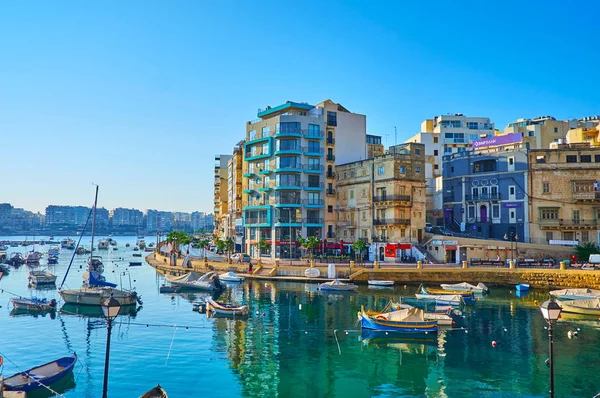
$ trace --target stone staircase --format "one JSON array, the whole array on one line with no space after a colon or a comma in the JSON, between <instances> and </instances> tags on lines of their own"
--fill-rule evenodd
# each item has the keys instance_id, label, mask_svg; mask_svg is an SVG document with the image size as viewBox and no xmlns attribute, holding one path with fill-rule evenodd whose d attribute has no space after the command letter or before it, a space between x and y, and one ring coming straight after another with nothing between
<instances>
[{"instance_id":1,"label":"stone staircase","mask_svg":"<svg viewBox=\"0 0 600 398\"><path fill-rule=\"evenodd\" d=\"M428 261L429 263L433 264L438 263L438 259L437 261L427 250L425 246L421 245L415 245L415 246L425 257Z\"/></svg>"}]
</instances>

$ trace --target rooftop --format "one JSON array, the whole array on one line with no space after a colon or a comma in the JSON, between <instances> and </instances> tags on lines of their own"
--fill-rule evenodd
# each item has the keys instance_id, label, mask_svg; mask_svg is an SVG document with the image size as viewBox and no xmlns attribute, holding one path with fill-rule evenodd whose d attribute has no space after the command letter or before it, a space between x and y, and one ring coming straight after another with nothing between
<instances>
[{"instance_id":1,"label":"rooftop","mask_svg":"<svg viewBox=\"0 0 600 398\"><path fill-rule=\"evenodd\" d=\"M294 109L310 110L314 108L314 106L307 103L299 103L290 101L286 101L284 104L274 107L267 106L265 109L259 109L257 115L260 118L274 114L281 111L296 108Z\"/></svg>"}]
</instances>

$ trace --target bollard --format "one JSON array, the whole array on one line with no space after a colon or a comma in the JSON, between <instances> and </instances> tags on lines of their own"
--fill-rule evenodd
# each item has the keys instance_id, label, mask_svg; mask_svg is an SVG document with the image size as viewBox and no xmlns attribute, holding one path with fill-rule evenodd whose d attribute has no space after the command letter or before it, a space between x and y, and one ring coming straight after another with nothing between
<instances>
[{"instance_id":1,"label":"bollard","mask_svg":"<svg viewBox=\"0 0 600 398\"><path fill-rule=\"evenodd\" d=\"M515 264L514 260L510 260L509 263L509 269L515 269Z\"/></svg>"},{"instance_id":2,"label":"bollard","mask_svg":"<svg viewBox=\"0 0 600 398\"><path fill-rule=\"evenodd\" d=\"M310 260L310 268L314 268L315 264L314 260Z\"/></svg>"},{"instance_id":3,"label":"bollard","mask_svg":"<svg viewBox=\"0 0 600 398\"><path fill-rule=\"evenodd\" d=\"M379 269L379 263L378 261L374 261L374 269Z\"/></svg>"},{"instance_id":4,"label":"bollard","mask_svg":"<svg viewBox=\"0 0 600 398\"><path fill-rule=\"evenodd\" d=\"M565 261L561 261L560 264L560 270L566 270L567 268L566 262Z\"/></svg>"},{"instance_id":5,"label":"bollard","mask_svg":"<svg viewBox=\"0 0 600 398\"><path fill-rule=\"evenodd\" d=\"M462 261L462 267L463 269L467 269L468 268L468 264L467 261Z\"/></svg>"},{"instance_id":6,"label":"bollard","mask_svg":"<svg viewBox=\"0 0 600 398\"><path fill-rule=\"evenodd\" d=\"M279 259L275 259L275 264L274 266L276 270L278 268L280 264L280 260Z\"/></svg>"},{"instance_id":7,"label":"bollard","mask_svg":"<svg viewBox=\"0 0 600 398\"><path fill-rule=\"evenodd\" d=\"M421 269L423 268L423 264L422 261L417 261L417 269Z\"/></svg>"},{"instance_id":8,"label":"bollard","mask_svg":"<svg viewBox=\"0 0 600 398\"><path fill-rule=\"evenodd\" d=\"M260 257L257 261L257 265L258 267L262 266L262 262Z\"/></svg>"},{"instance_id":9,"label":"bollard","mask_svg":"<svg viewBox=\"0 0 600 398\"><path fill-rule=\"evenodd\" d=\"M355 263L352 259L350 262L350 269L354 268L355 264Z\"/></svg>"}]
</instances>

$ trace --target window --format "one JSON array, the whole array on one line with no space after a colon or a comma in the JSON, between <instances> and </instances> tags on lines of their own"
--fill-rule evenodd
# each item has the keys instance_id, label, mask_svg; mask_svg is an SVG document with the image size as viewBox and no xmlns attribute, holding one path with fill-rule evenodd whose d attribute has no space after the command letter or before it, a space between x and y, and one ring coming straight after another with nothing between
<instances>
[{"instance_id":1,"label":"window","mask_svg":"<svg viewBox=\"0 0 600 398\"><path fill-rule=\"evenodd\" d=\"M308 187L316 188L320 188L321 186L320 177L317 175L309 175L308 178Z\"/></svg>"},{"instance_id":2,"label":"window","mask_svg":"<svg viewBox=\"0 0 600 398\"><path fill-rule=\"evenodd\" d=\"M472 190L473 197L475 198L479 196L479 188L475 187L473 187Z\"/></svg>"},{"instance_id":3,"label":"window","mask_svg":"<svg viewBox=\"0 0 600 398\"><path fill-rule=\"evenodd\" d=\"M528 134L529 137L533 137L535 136L535 132L533 131L529 131Z\"/></svg>"},{"instance_id":4,"label":"window","mask_svg":"<svg viewBox=\"0 0 600 398\"><path fill-rule=\"evenodd\" d=\"M470 141L473 141L478 139L480 137L476 134L470 134L469 139L470 137Z\"/></svg>"},{"instance_id":5,"label":"window","mask_svg":"<svg viewBox=\"0 0 600 398\"><path fill-rule=\"evenodd\" d=\"M299 151L300 149L300 141L298 140L277 140L277 150L280 151Z\"/></svg>"},{"instance_id":6,"label":"window","mask_svg":"<svg viewBox=\"0 0 600 398\"><path fill-rule=\"evenodd\" d=\"M269 137L270 135L270 126L266 126L262 127L262 138Z\"/></svg>"},{"instance_id":7,"label":"window","mask_svg":"<svg viewBox=\"0 0 600 398\"><path fill-rule=\"evenodd\" d=\"M542 189L543 193L550 193L550 183L548 182L543 182L542 185Z\"/></svg>"},{"instance_id":8,"label":"window","mask_svg":"<svg viewBox=\"0 0 600 398\"><path fill-rule=\"evenodd\" d=\"M333 213L333 206L331 205L329 205L327 209L328 213Z\"/></svg>"},{"instance_id":9,"label":"window","mask_svg":"<svg viewBox=\"0 0 600 398\"><path fill-rule=\"evenodd\" d=\"M322 148L320 147L320 143L317 141L308 141L308 152L313 153L322 153Z\"/></svg>"},{"instance_id":10,"label":"window","mask_svg":"<svg viewBox=\"0 0 600 398\"><path fill-rule=\"evenodd\" d=\"M384 173L384 166L379 166L378 169L378 175L383 175Z\"/></svg>"},{"instance_id":11,"label":"window","mask_svg":"<svg viewBox=\"0 0 600 398\"><path fill-rule=\"evenodd\" d=\"M364 198L368 197L367 196L367 191L366 189L362 189L361 197L362 196Z\"/></svg>"},{"instance_id":12,"label":"window","mask_svg":"<svg viewBox=\"0 0 600 398\"><path fill-rule=\"evenodd\" d=\"M481 160L483 161L474 162L473 165L473 173L477 173L488 172L496 171L496 161L494 160Z\"/></svg>"},{"instance_id":13,"label":"window","mask_svg":"<svg viewBox=\"0 0 600 398\"><path fill-rule=\"evenodd\" d=\"M301 131L301 123L299 122L282 122L276 125L276 132L279 133L300 133Z\"/></svg>"},{"instance_id":14,"label":"window","mask_svg":"<svg viewBox=\"0 0 600 398\"><path fill-rule=\"evenodd\" d=\"M546 163L546 157L544 156L536 156L536 163Z\"/></svg>"},{"instance_id":15,"label":"window","mask_svg":"<svg viewBox=\"0 0 600 398\"><path fill-rule=\"evenodd\" d=\"M438 156L438 150L434 150L434 156Z\"/></svg>"},{"instance_id":16,"label":"window","mask_svg":"<svg viewBox=\"0 0 600 398\"><path fill-rule=\"evenodd\" d=\"M451 120L450 123L450 127L455 128L461 128L462 124L460 120Z\"/></svg>"},{"instance_id":17,"label":"window","mask_svg":"<svg viewBox=\"0 0 600 398\"><path fill-rule=\"evenodd\" d=\"M309 192L308 195L308 204L316 205L321 204L320 201L320 194L317 192Z\"/></svg>"},{"instance_id":18,"label":"window","mask_svg":"<svg viewBox=\"0 0 600 398\"><path fill-rule=\"evenodd\" d=\"M496 218L494 219L500 218L500 205L496 204L493 204L492 207L492 218Z\"/></svg>"},{"instance_id":19,"label":"window","mask_svg":"<svg viewBox=\"0 0 600 398\"><path fill-rule=\"evenodd\" d=\"M547 231L546 234L546 240L548 241L553 240L553 232L551 231Z\"/></svg>"},{"instance_id":20,"label":"window","mask_svg":"<svg viewBox=\"0 0 600 398\"><path fill-rule=\"evenodd\" d=\"M350 174L350 178L354 178L354 173L355 175L354 171L351 171Z\"/></svg>"},{"instance_id":21,"label":"window","mask_svg":"<svg viewBox=\"0 0 600 398\"><path fill-rule=\"evenodd\" d=\"M416 173L420 173L421 169L420 167L415 167L415 171Z\"/></svg>"},{"instance_id":22,"label":"window","mask_svg":"<svg viewBox=\"0 0 600 398\"><path fill-rule=\"evenodd\" d=\"M347 174L345 171L343 174L343 179L346 179L347 178Z\"/></svg>"},{"instance_id":23,"label":"window","mask_svg":"<svg viewBox=\"0 0 600 398\"><path fill-rule=\"evenodd\" d=\"M558 133L558 128L556 127L554 127L554 133Z\"/></svg>"},{"instance_id":24,"label":"window","mask_svg":"<svg viewBox=\"0 0 600 398\"><path fill-rule=\"evenodd\" d=\"M451 166L450 170L451 168L451 170L449 171L454 172L454 166Z\"/></svg>"},{"instance_id":25,"label":"window","mask_svg":"<svg viewBox=\"0 0 600 398\"><path fill-rule=\"evenodd\" d=\"M327 111L327 125L332 126L337 126L337 116L336 112Z\"/></svg>"},{"instance_id":26,"label":"window","mask_svg":"<svg viewBox=\"0 0 600 398\"><path fill-rule=\"evenodd\" d=\"M510 186L509 189L509 194L510 196L514 196L515 194L515 186Z\"/></svg>"},{"instance_id":27,"label":"window","mask_svg":"<svg viewBox=\"0 0 600 398\"><path fill-rule=\"evenodd\" d=\"M589 231L582 231L581 234L581 241L585 243L589 242Z\"/></svg>"},{"instance_id":28,"label":"window","mask_svg":"<svg viewBox=\"0 0 600 398\"><path fill-rule=\"evenodd\" d=\"M258 137L256 135L256 130L252 130L248 132L248 139L250 140L254 140Z\"/></svg>"},{"instance_id":29,"label":"window","mask_svg":"<svg viewBox=\"0 0 600 398\"><path fill-rule=\"evenodd\" d=\"M467 148L463 147L458 147L457 150L458 153L465 152L466 152Z\"/></svg>"},{"instance_id":30,"label":"window","mask_svg":"<svg viewBox=\"0 0 600 398\"><path fill-rule=\"evenodd\" d=\"M467 122L467 127L468 129L477 130L478 128L478 122Z\"/></svg>"},{"instance_id":31,"label":"window","mask_svg":"<svg viewBox=\"0 0 600 398\"><path fill-rule=\"evenodd\" d=\"M589 192L594 192L594 182L595 181L592 180L588 181L572 181L572 190L574 193Z\"/></svg>"},{"instance_id":32,"label":"window","mask_svg":"<svg viewBox=\"0 0 600 398\"><path fill-rule=\"evenodd\" d=\"M559 218L559 209L557 208L540 208L540 219L543 220L558 220Z\"/></svg>"},{"instance_id":33,"label":"window","mask_svg":"<svg viewBox=\"0 0 600 398\"><path fill-rule=\"evenodd\" d=\"M580 162L583 163L591 163L591 155L581 155L580 158Z\"/></svg>"},{"instance_id":34,"label":"window","mask_svg":"<svg viewBox=\"0 0 600 398\"><path fill-rule=\"evenodd\" d=\"M452 148L450 147L444 147L444 153L447 154L451 154L452 152Z\"/></svg>"},{"instance_id":35,"label":"window","mask_svg":"<svg viewBox=\"0 0 600 398\"><path fill-rule=\"evenodd\" d=\"M573 224L577 224L576 225L580 224L580 211L578 210L573 210Z\"/></svg>"},{"instance_id":36,"label":"window","mask_svg":"<svg viewBox=\"0 0 600 398\"><path fill-rule=\"evenodd\" d=\"M515 158L511 157L509 158L508 159L508 164L510 165L514 165L514 159Z\"/></svg>"},{"instance_id":37,"label":"window","mask_svg":"<svg viewBox=\"0 0 600 398\"><path fill-rule=\"evenodd\" d=\"M355 199L355 194L354 190L349 190L349 198L351 199Z\"/></svg>"},{"instance_id":38,"label":"window","mask_svg":"<svg viewBox=\"0 0 600 398\"><path fill-rule=\"evenodd\" d=\"M300 168L300 158L295 156L287 156L285 157L278 157L277 160L277 167L281 169L290 168Z\"/></svg>"},{"instance_id":39,"label":"window","mask_svg":"<svg viewBox=\"0 0 600 398\"><path fill-rule=\"evenodd\" d=\"M567 155L566 158L566 162L569 163L576 163L577 161L577 156L575 155Z\"/></svg>"},{"instance_id":40,"label":"window","mask_svg":"<svg viewBox=\"0 0 600 398\"><path fill-rule=\"evenodd\" d=\"M433 137L433 143L438 143L438 137Z\"/></svg>"},{"instance_id":41,"label":"window","mask_svg":"<svg viewBox=\"0 0 600 398\"><path fill-rule=\"evenodd\" d=\"M473 219L471 218L475 218L475 206L468 206L468 210L467 217Z\"/></svg>"},{"instance_id":42,"label":"window","mask_svg":"<svg viewBox=\"0 0 600 398\"><path fill-rule=\"evenodd\" d=\"M434 164L434 169L437 170L439 169L439 165L438 164Z\"/></svg>"},{"instance_id":43,"label":"window","mask_svg":"<svg viewBox=\"0 0 600 398\"><path fill-rule=\"evenodd\" d=\"M415 152L416 155L420 155L421 153L421 152L420 148L415 148L414 152Z\"/></svg>"}]
</instances>

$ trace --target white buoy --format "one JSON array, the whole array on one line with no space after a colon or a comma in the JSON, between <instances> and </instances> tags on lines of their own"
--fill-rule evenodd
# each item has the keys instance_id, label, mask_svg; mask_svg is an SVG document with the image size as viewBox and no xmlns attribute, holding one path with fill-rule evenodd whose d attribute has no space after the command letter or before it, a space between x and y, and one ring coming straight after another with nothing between
<instances>
[{"instance_id":1,"label":"white buoy","mask_svg":"<svg viewBox=\"0 0 600 398\"><path fill-rule=\"evenodd\" d=\"M571 330L569 330L567 336L568 334L568 338L571 339L572 339L573 335L573 331Z\"/></svg>"},{"instance_id":2,"label":"white buoy","mask_svg":"<svg viewBox=\"0 0 600 398\"><path fill-rule=\"evenodd\" d=\"M302 305L300 302L299 306L299 310L302 310Z\"/></svg>"}]
</instances>

